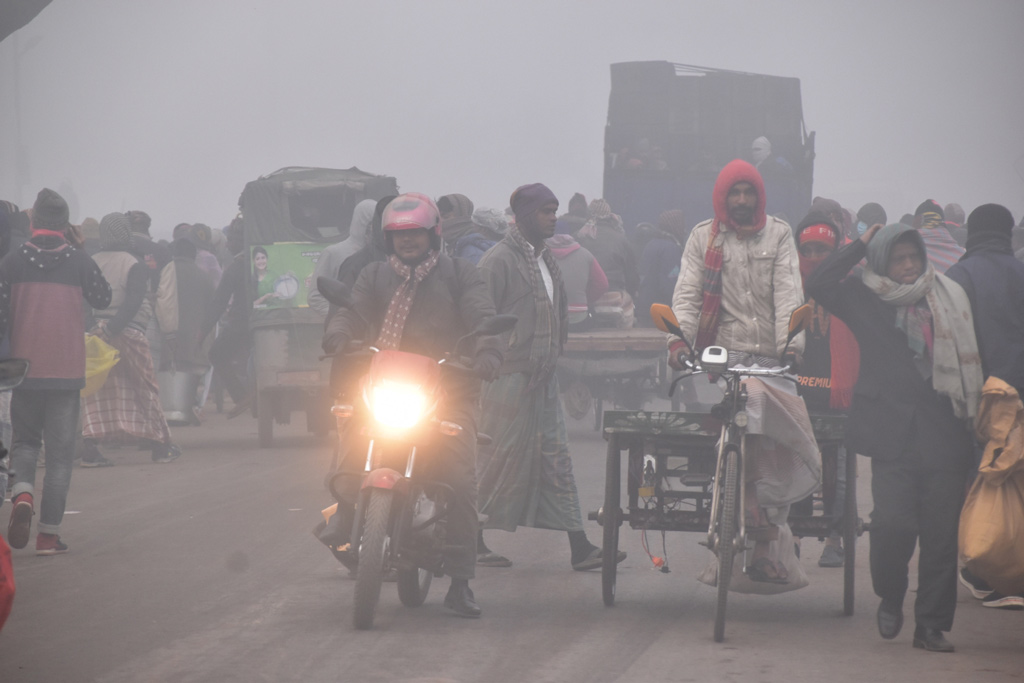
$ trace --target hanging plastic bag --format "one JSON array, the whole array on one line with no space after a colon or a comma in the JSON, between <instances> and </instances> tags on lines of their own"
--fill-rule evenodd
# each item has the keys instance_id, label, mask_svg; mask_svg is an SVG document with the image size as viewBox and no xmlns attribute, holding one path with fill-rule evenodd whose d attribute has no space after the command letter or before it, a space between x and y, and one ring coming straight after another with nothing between
<instances>
[{"instance_id":1,"label":"hanging plastic bag","mask_svg":"<svg viewBox=\"0 0 1024 683\"><path fill-rule=\"evenodd\" d=\"M986 381L976 425L978 438L986 444L978 475L969 492L962 511L959 530L959 543L961 556L970 572L1004 595L1015 595L1024 592L1024 511L1024 405L1015 390L1003 381L993 377Z\"/></svg>"},{"instance_id":2,"label":"hanging plastic bag","mask_svg":"<svg viewBox=\"0 0 1024 683\"><path fill-rule=\"evenodd\" d=\"M86 333L85 337L86 359L86 385L81 391L81 397L84 398L97 392L104 384L111 369L117 364L119 357L119 351L96 335Z\"/></svg>"}]
</instances>

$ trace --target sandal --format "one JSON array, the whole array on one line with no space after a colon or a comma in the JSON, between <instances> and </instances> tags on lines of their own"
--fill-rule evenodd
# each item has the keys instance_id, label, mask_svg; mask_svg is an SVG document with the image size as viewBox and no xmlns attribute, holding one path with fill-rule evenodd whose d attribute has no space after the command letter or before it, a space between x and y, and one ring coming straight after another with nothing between
<instances>
[{"instance_id":1,"label":"sandal","mask_svg":"<svg viewBox=\"0 0 1024 683\"><path fill-rule=\"evenodd\" d=\"M788 575L784 569L780 569L772 560L767 557L761 557L755 559L747 569L747 575L753 581L777 584L788 584Z\"/></svg>"},{"instance_id":2,"label":"sandal","mask_svg":"<svg viewBox=\"0 0 1024 683\"><path fill-rule=\"evenodd\" d=\"M503 568L512 566L512 561L505 557L489 550L488 552L477 554L477 565L488 567L499 567Z\"/></svg>"}]
</instances>

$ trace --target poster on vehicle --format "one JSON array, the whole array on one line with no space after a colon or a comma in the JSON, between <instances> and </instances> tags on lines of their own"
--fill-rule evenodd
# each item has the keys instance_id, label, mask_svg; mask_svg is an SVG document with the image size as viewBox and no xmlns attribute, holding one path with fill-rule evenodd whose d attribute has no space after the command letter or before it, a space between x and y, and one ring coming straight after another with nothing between
<instances>
[{"instance_id":1,"label":"poster on vehicle","mask_svg":"<svg viewBox=\"0 0 1024 683\"><path fill-rule=\"evenodd\" d=\"M267 245L253 246L250 251L253 281L257 284L253 307L259 309L290 307L308 307L307 297L310 290L315 285L312 281L313 272L324 246L314 243L292 242L281 242Z\"/></svg>"}]
</instances>

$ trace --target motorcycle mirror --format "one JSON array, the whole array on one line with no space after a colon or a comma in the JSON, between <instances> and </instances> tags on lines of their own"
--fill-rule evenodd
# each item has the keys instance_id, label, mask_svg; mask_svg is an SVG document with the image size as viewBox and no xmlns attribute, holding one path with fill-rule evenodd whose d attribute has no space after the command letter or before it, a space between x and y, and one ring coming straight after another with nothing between
<instances>
[{"instance_id":1,"label":"motorcycle mirror","mask_svg":"<svg viewBox=\"0 0 1024 683\"><path fill-rule=\"evenodd\" d=\"M789 324L789 331L787 340L787 344L793 340L799 333L809 327L813 316L813 312L812 307L808 304L804 304L793 311L790 317Z\"/></svg>"},{"instance_id":2,"label":"motorcycle mirror","mask_svg":"<svg viewBox=\"0 0 1024 683\"><path fill-rule=\"evenodd\" d=\"M348 286L336 279L324 276L318 276L316 282L317 289L320 293L329 303L341 308L349 308L351 303L350 291Z\"/></svg>"},{"instance_id":3,"label":"motorcycle mirror","mask_svg":"<svg viewBox=\"0 0 1024 683\"><path fill-rule=\"evenodd\" d=\"M21 359L7 359L0 362L0 391L6 391L11 390L20 385L27 373L30 366L29 361Z\"/></svg>"},{"instance_id":4,"label":"motorcycle mirror","mask_svg":"<svg viewBox=\"0 0 1024 683\"><path fill-rule=\"evenodd\" d=\"M490 336L502 334L514 328L518 320L518 316L510 314L498 314L484 320L475 331L476 334L482 336Z\"/></svg>"}]
</instances>

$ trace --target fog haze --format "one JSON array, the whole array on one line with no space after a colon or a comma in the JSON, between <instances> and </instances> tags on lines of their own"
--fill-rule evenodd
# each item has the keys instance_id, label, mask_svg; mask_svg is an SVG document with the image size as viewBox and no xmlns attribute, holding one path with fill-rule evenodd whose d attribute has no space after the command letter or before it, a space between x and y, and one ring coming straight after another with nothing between
<instances>
[{"instance_id":1,"label":"fog haze","mask_svg":"<svg viewBox=\"0 0 1024 683\"><path fill-rule=\"evenodd\" d=\"M34 21L0 44L0 197L27 207L41 186L73 191L74 220L132 208L150 212L155 235L166 237L178 222L203 222L220 228L234 216L243 184L286 165L358 168L397 177L401 190L431 194L464 193L478 205L504 207L516 185L539 181L550 185L564 204L576 190L591 198L601 195L604 133L612 62L660 60L800 78L805 124L817 133L814 194L832 197L854 210L866 201L880 201L894 220L927 198L972 207L990 201L1006 204L1018 220L1024 206L1024 1L1002 0L924 2L906 1L563 2L251 0L54 0Z\"/></svg>"}]
</instances>

